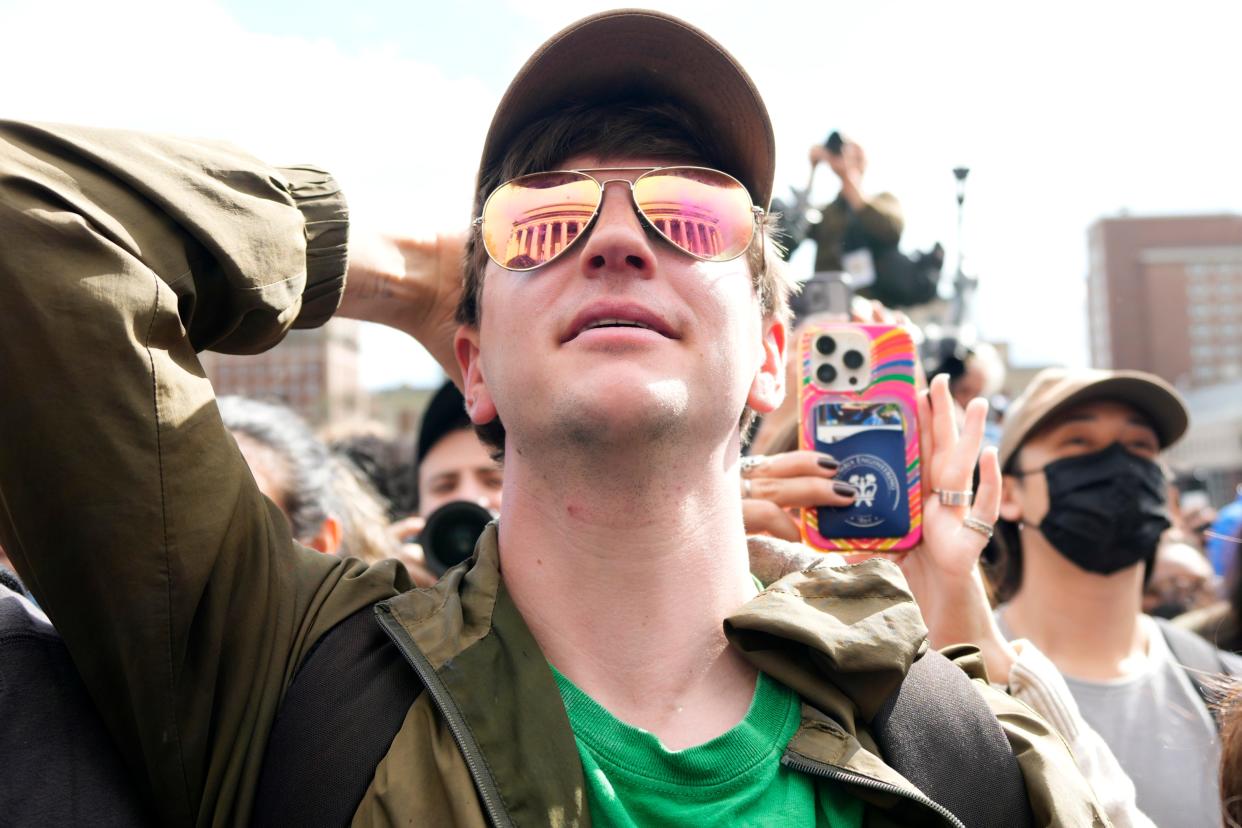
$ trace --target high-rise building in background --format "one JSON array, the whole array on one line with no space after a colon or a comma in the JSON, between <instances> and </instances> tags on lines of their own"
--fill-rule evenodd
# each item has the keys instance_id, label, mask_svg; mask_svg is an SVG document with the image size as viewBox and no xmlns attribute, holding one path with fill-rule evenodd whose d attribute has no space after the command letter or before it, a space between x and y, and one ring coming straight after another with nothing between
<instances>
[{"instance_id":1,"label":"high-rise building in background","mask_svg":"<svg viewBox=\"0 0 1242 828\"><path fill-rule=\"evenodd\" d=\"M315 426L331 423L365 418L369 415L367 395L361 385L359 371L359 322L347 319L334 319L318 329L292 330L280 344L262 354L242 356L225 355L207 352L201 355L204 368L218 395L235 394L282 402L295 410Z\"/></svg>"},{"instance_id":2,"label":"high-rise building in background","mask_svg":"<svg viewBox=\"0 0 1242 828\"><path fill-rule=\"evenodd\" d=\"M1089 230L1088 326L1093 366L1103 368L1145 370L1183 388L1210 386L1242 379L1242 215L1199 215L1170 217L1121 217L1100 219Z\"/></svg>"}]
</instances>

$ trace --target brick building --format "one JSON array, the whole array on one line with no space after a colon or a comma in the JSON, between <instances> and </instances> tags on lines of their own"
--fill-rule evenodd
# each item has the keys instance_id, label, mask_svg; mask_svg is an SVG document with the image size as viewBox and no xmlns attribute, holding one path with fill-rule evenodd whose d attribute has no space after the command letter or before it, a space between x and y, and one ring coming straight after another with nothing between
<instances>
[{"instance_id":1,"label":"brick building","mask_svg":"<svg viewBox=\"0 0 1242 828\"><path fill-rule=\"evenodd\" d=\"M1135 369L1152 372L1183 388L1210 386L1242 379L1242 215L1203 215L1170 217L1119 217L1098 220L1089 230L1090 265L1088 287L1089 329L1092 364L1100 368Z\"/></svg>"},{"instance_id":2,"label":"brick building","mask_svg":"<svg viewBox=\"0 0 1242 828\"><path fill-rule=\"evenodd\" d=\"M361 385L359 375L359 322L347 319L334 319L318 329L292 330L279 345L259 355L238 356L207 353L201 355L204 368L218 395L235 394L282 402L295 410L313 425L364 419L368 414L368 397Z\"/></svg>"}]
</instances>

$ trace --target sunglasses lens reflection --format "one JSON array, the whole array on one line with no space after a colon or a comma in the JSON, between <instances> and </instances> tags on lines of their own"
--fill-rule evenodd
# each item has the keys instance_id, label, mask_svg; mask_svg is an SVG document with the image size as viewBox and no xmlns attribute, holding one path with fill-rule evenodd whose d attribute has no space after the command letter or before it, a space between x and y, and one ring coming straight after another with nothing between
<instances>
[{"instance_id":1,"label":"sunglasses lens reflection","mask_svg":"<svg viewBox=\"0 0 1242 828\"><path fill-rule=\"evenodd\" d=\"M595 178L580 172L558 171L522 176L499 187L488 200L483 211L482 234L487 253L501 266L511 270L529 270L552 261L586 230L600 203L603 189ZM666 240L694 256L711 261L725 261L739 256L750 244L755 228L750 196L741 183L715 170L685 167L659 169L640 176L633 184L635 202L645 218Z\"/></svg>"},{"instance_id":2,"label":"sunglasses lens reflection","mask_svg":"<svg viewBox=\"0 0 1242 828\"><path fill-rule=\"evenodd\" d=\"M526 270L549 262L568 246L585 229L600 202L601 188L592 177L570 171L529 175L506 183L493 193L484 208L482 227L483 240L488 253L500 266L514 270Z\"/></svg>"},{"instance_id":3,"label":"sunglasses lens reflection","mask_svg":"<svg viewBox=\"0 0 1242 828\"><path fill-rule=\"evenodd\" d=\"M725 261L740 255L750 244L754 228L750 196L740 182L714 170L691 168L671 168L650 173L639 178L634 187L636 201L649 222L667 239L679 248L698 257L713 261Z\"/></svg>"}]
</instances>

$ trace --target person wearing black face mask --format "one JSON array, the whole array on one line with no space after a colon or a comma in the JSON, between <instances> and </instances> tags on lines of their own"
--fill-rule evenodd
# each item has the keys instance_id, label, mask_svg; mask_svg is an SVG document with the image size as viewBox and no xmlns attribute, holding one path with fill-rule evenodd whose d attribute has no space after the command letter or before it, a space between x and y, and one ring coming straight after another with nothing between
<instances>
[{"instance_id":1,"label":"person wearing black face mask","mask_svg":"<svg viewBox=\"0 0 1242 828\"><path fill-rule=\"evenodd\" d=\"M1143 585L1163 531L1169 527L1165 478L1156 456L1185 433L1189 417L1179 394L1156 376L1132 371L1070 371L1051 369L1041 372L1008 411L999 451L1004 480L994 575L1003 604L996 613L1006 637L1029 639L1060 669L1086 722L1104 739L1135 784L1138 807L1161 827L1219 825L1216 770L1219 750L1213 718L1186 669L1177 631L1166 632L1140 610ZM1221 667L1238 675L1242 661L1216 654Z\"/></svg>"}]
</instances>

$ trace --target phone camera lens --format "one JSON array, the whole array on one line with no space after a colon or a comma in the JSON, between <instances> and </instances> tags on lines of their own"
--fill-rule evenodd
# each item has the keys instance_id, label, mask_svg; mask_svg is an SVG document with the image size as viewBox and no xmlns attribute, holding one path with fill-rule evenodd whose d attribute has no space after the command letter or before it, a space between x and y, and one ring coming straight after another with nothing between
<instances>
[{"instance_id":1,"label":"phone camera lens","mask_svg":"<svg viewBox=\"0 0 1242 828\"><path fill-rule=\"evenodd\" d=\"M816 376L820 383L827 385L832 383L836 380L837 372L833 365L824 364L818 367L816 371Z\"/></svg>"},{"instance_id":2,"label":"phone camera lens","mask_svg":"<svg viewBox=\"0 0 1242 828\"><path fill-rule=\"evenodd\" d=\"M829 336L819 336L816 340L815 345L816 349L820 354L825 356L830 355L834 352L836 344L834 339Z\"/></svg>"},{"instance_id":3,"label":"phone camera lens","mask_svg":"<svg viewBox=\"0 0 1242 828\"><path fill-rule=\"evenodd\" d=\"M843 356L843 362L846 367L852 370L856 370L862 366L864 361L864 357L859 351L851 349L845 352Z\"/></svg>"}]
</instances>

